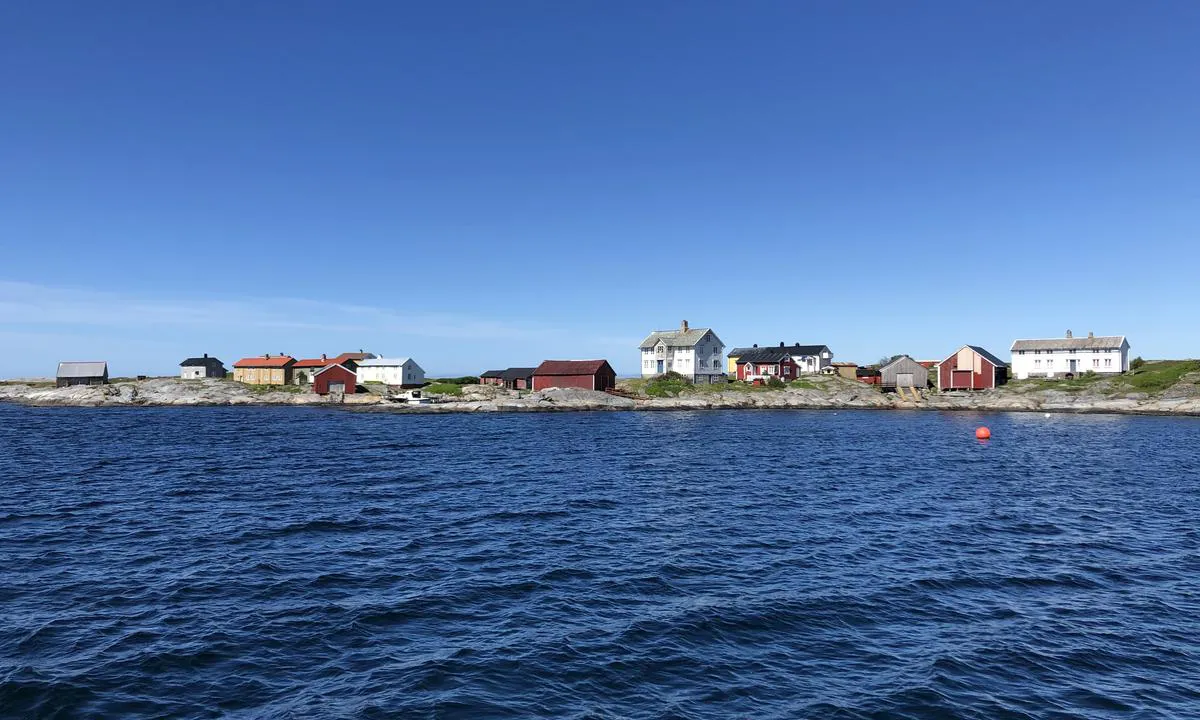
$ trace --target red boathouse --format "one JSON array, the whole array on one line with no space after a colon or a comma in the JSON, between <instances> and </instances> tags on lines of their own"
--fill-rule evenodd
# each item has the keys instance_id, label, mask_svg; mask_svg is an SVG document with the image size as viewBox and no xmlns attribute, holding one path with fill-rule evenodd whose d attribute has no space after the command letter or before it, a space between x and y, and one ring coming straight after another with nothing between
<instances>
[{"instance_id":1,"label":"red boathouse","mask_svg":"<svg viewBox=\"0 0 1200 720\"><path fill-rule=\"evenodd\" d=\"M615 372L606 360L546 360L532 372L533 391L542 390L553 387L567 387L602 391L615 388Z\"/></svg>"},{"instance_id":2,"label":"red boathouse","mask_svg":"<svg viewBox=\"0 0 1200 720\"><path fill-rule=\"evenodd\" d=\"M1007 382L1008 365L982 347L966 345L937 365L938 391L957 390L977 390L994 388Z\"/></svg>"},{"instance_id":3,"label":"red boathouse","mask_svg":"<svg viewBox=\"0 0 1200 720\"><path fill-rule=\"evenodd\" d=\"M352 394L356 392L357 376L355 372L340 364L331 364L314 373L312 383L314 392L321 395L329 394L331 392L341 392L345 394Z\"/></svg>"}]
</instances>

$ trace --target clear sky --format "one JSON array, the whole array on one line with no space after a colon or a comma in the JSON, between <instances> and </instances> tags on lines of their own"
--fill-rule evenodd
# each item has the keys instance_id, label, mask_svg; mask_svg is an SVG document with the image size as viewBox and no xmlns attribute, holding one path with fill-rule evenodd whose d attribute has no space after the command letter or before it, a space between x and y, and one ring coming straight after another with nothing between
<instances>
[{"instance_id":1,"label":"clear sky","mask_svg":"<svg viewBox=\"0 0 1200 720\"><path fill-rule=\"evenodd\" d=\"M713 327L728 346L784 341L829 344L838 359L867 363L897 352L937 359L970 342L1005 356L1013 338L1087 333L1128 335L1137 356L1200 356L1200 4L1189 0L972 3L651 1L207 2L13 0L0 10L0 376L52 375L59 359L108 359L114 375L174 372L181 358L207 352L227 361L265 352L310 356L354 349L414 357L432 374L459 374L556 358L607 357L621 374L638 371L637 344L648 331L680 323Z\"/></svg>"}]
</instances>

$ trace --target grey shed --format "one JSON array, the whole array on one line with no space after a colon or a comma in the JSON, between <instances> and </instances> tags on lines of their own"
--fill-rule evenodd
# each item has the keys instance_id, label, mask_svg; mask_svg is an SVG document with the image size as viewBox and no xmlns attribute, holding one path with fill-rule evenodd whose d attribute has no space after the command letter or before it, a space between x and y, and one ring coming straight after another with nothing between
<instances>
[{"instance_id":1,"label":"grey shed","mask_svg":"<svg viewBox=\"0 0 1200 720\"><path fill-rule=\"evenodd\" d=\"M107 363L103 361L67 361L59 363L56 378L56 387L63 387L77 385L87 385L106 384L108 380L108 374Z\"/></svg>"},{"instance_id":2,"label":"grey shed","mask_svg":"<svg viewBox=\"0 0 1200 720\"><path fill-rule=\"evenodd\" d=\"M894 389L898 387L924 389L928 386L928 369L905 355L885 365L880 369L881 379L881 387L887 389Z\"/></svg>"}]
</instances>

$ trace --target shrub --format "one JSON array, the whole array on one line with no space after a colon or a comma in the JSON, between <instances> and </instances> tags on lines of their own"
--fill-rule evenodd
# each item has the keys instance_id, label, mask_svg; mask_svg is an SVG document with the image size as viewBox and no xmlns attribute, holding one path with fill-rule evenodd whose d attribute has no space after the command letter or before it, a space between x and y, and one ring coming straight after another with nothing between
<instances>
[{"instance_id":1,"label":"shrub","mask_svg":"<svg viewBox=\"0 0 1200 720\"><path fill-rule=\"evenodd\" d=\"M1130 369L1134 371L1140 370L1146 364L1144 360L1141 356L1138 356L1133 359L1130 364Z\"/></svg>"},{"instance_id":2,"label":"shrub","mask_svg":"<svg viewBox=\"0 0 1200 720\"><path fill-rule=\"evenodd\" d=\"M786 386L783 380L776 376L772 376L768 378L767 383L766 383L768 387L777 388L782 388Z\"/></svg>"},{"instance_id":3,"label":"shrub","mask_svg":"<svg viewBox=\"0 0 1200 720\"><path fill-rule=\"evenodd\" d=\"M655 397L673 397L685 391L690 385L687 379L679 373L672 371L651 379L645 386L645 391L648 396Z\"/></svg>"}]
</instances>

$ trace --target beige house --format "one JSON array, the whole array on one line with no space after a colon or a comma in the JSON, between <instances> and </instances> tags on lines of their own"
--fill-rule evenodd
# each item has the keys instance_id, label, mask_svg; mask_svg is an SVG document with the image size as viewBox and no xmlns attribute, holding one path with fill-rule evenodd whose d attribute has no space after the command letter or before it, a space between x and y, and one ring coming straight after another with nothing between
<instances>
[{"instance_id":1,"label":"beige house","mask_svg":"<svg viewBox=\"0 0 1200 720\"><path fill-rule=\"evenodd\" d=\"M267 355L257 357L244 358L234 363L234 370L233 379L238 382L254 385L283 385L290 384L292 380L292 367L296 362L294 358L286 355Z\"/></svg>"}]
</instances>

